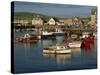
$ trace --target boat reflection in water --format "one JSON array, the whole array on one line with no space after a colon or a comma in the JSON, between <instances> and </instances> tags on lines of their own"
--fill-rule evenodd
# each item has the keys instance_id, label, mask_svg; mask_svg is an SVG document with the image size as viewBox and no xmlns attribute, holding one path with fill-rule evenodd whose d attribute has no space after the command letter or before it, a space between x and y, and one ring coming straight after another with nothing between
<instances>
[{"instance_id":1,"label":"boat reflection in water","mask_svg":"<svg viewBox=\"0 0 100 75\"><path fill-rule=\"evenodd\" d=\"M23 45L25 49L26 51L26 49L30 49L31 44L29 43L24 43Z\"/></svg>"},{"instance_id":2,"label":"boat reflection in water","mask_svg":"<svg viewBox=\"0 0 100 75\"><path fill-rule=\"evenodd\" d=\"M14 49L15 55L14 53L15 57L14 55L15 61L15 66L16 72L20 73L25 72L41 71L42 70L48 71L57 69L60 70L65 69L67 70L72 69L76 69L91 68L96 68L97 64L97 41L95 40L91 50L86 50L83 48L71 48L71 53L67 54L45 54L43 53L43 49L48 47L52 45L54 45L58 43L62 43L62 40L65 38L61 36L56 36L56 40L54 40L48 39L50 40L44 39L46 40L42 39L37 41L37 43L15 43L14 45Z\"/></svg>"},{"instance_id":3,"label":"boat reflection in water","mask_svg":"<svg viewBox=\"0 0 100 75\"><path fill-rule=\"evenodd\" d=\"M75 49L70 49L72 50L70 54L45 54L44 52L43 56L46 58L52 59L50 58L54 59L57 64L68 64L69 63L70 65L71 61L71 58L72 60L74 56L74 58L80 56L81 56L81 48L73 48Z\"/></svg>"},{"instance_id":4,"label":"boat reflection in water","mask_svg":"<svg viewBox=\"0 0 100 75\"><path fill-rule=\"evenodd\" d=\"M70 53L74 56L75 55L76 56L80 56L81 54L81 48L73 48L71 49L72 53Z\"/></svg>"},{"instance_id":5,"label":"boat reflection in water","mask_svg":"<svg viewBox=\"0 0 100 75\"><path fill-rule=\"evenodd\" d=\"M24 53L22 53L26 55L24 55L27 60L28 58L28 57L30 54L31 48L31 44L29 43L24 43L23 45Z\"/></svg>"},{"instance_id":6,"label":"boat reflection in water","mask_svg":"<svg viewBox=\"0 0 100 75\"><path fill-rule=\"evenodd\" d=\"M54 59L57 64L64 64L71 63L71 54L44 54L42 55L46 58L49 58Z\"/></svg>"}]
</instances>

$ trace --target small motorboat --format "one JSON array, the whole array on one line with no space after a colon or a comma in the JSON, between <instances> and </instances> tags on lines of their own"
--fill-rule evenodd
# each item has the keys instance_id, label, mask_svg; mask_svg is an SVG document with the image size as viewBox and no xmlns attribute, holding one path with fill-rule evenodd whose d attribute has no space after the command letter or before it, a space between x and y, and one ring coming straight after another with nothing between
<instances>
[{"instance_id":1,"label":"small motorboat","mask_svg":"<svg viewBox=\"0 0 100 75\"><path fill-rule=\"evenodd\" d=\"M82 43L81 41L71 41L73 42L69 42L68 45L70 48L80 48Z\"/></svg>"},{"instance_id":2,"label":"small motorboat","mask_svg":"<svg viewBox=\"0 0 100 75\"><path fill-rule=\"evenodd\" d=\"M37 41L37 36L26 34L24 36L18 37L15 38L15 43L36 43Z\"/></svg>"},{"instance_id":3,"label":"small motorboat","mask_svg":"<svg viewBox=\"0 0 100 75\"><path fill-rule=\"evenodd\" d=\"M70 47L69 47L65 45L54 45L56 46L51 46L47 48L45 48L43 49L43 53L56 54L64 54L71 53L71 51Z\"/></svg>"}]
</instances>

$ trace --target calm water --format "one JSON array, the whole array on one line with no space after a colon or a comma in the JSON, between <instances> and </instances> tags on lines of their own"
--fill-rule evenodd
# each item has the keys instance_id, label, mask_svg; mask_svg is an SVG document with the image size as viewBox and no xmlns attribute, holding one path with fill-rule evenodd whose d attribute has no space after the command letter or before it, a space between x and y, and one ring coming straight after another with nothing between
<instances>
[{"instance_id":1,"label":"calm water","mask_svg":"<svg viewBox=\"0 0 100 75\"><path fill-rule=\"evenodd\" d=\"M92 68L96 68L97 59L96 54L97 56L96 49L96 44L94 45L92 49L88 51L84 50L80 49L82 48L73 49L71 54L56 54L58 55L52 54L44 54L42 53L43 49L44 48L54 44L59 43L62 41L63 37L64 36L60 36L58 37L57 35L56 40L38 40L38 42L34 44L19 44L19 43L14 45L15 55L15 65L14 63L15 67L15 73L21 73L36 72L46 71L50 71L57 70L55 71L63 70L67 70L82 69L83 67L83 69L87 68L85 69ZM16 36L23 34L21 33L16 33Z\"/></svg>"}]
</instances>

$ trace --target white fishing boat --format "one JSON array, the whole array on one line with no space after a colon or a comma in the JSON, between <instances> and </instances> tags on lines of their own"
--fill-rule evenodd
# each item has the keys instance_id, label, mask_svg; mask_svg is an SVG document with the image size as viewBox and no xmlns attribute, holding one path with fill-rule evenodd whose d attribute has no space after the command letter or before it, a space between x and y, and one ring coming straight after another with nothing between
<instances>
[{"instance_id":1,"label":"white fishing boat","mask_svg":"<svg viewBox=\"0 0 100 75\"><path fill-rule=\"evenodd\" d=\"M74 41L69 43L68 42L68 46L71 48L80 48L82 43L81 41Z\"/></svg>"},{"instance_id":2,"label":"white fishing boat","mask_svg":"<svg viewBox=\"0 0 100 75\"><path fill-rule=\"evenodd\" d=\"M51 54L43 53L43 57L47 58L51 58L56 60L57 64L64 64L72 62L70 61L71 57L71 56L70 52L69 54Z\"/></svg>"},{"instance_id":3,"label":"white fishing boat","mask_svg":"<svg viewBox=\"0 0 100 75\"><path fill-rule=\"evenodd\" d=\"M64 33L65 32L60 29L56 29L56 31L52 33L55 35L63 35Z\"/></svg>"},{"instance_id":4,"label":"white fishing boat","mask_svg":"<svg viewBox=\"0 0 100 75\"><path fill-rule=\"evenodd\" d=\"M45 48L43 49L43 53L47 53L56 54L62 54L71 53L71 50L68 46L64 45L54 45L56 46L51 46L47 48Z\"/></svg>"},{"instance_id":5,"label":"white fishing boat","mask_svg":"<svg viewBox=\"0 0 100 75\"><path fill-rule=\"evenodd\" d=\"M55 35L51 32L46 31L42 31L41 35L38 36L38 39L50 39L55 38Z\"/></svg>"},{"instance_id":6,"label":"white fishing boat","mask_svg":"<svg viewBox=\"0 0 100 75\"><path fill-rule=\"evenodd\" d=\"M44 31L43 30L42 35L46 36L45 35L47 36L49 35L53 35L53 33L52 32Z\"/></svg>"}]
</instances>

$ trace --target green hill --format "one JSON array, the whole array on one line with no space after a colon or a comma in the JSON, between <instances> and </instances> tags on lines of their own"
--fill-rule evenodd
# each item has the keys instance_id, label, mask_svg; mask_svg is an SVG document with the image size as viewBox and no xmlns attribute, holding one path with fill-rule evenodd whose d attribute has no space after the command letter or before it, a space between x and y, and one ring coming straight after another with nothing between
<instances>
[{"instance_id":1,"label":"green hill","mask_svg":"<svg viewBox=\"0 0 100 75\"><path fill-rule=\"evenodd\" d=\"M47 20L51 17L53 16L49 16L36 13L24 12L15 12L14 15L14 19L20 19L18 20L23 19L32 20L33 18L40 17L46 20Z\"/></svg>"}]
</instances>

